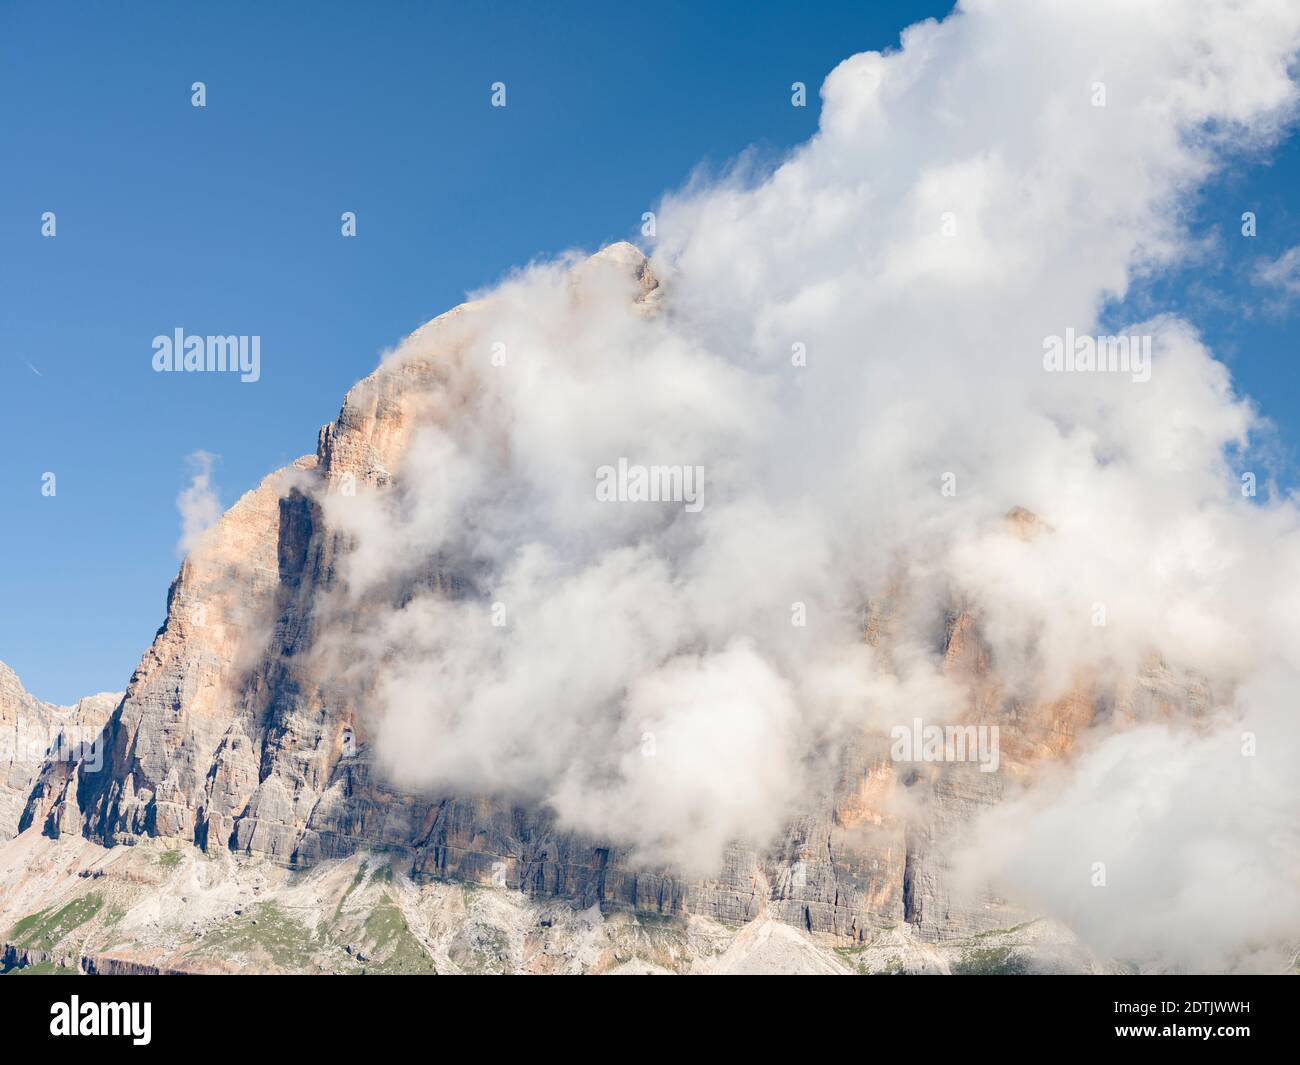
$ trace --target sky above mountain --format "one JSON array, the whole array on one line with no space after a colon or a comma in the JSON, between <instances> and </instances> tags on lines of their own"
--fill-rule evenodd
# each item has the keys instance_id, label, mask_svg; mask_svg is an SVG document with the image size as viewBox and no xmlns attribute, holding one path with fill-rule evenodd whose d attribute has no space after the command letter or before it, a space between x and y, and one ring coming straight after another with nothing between
<instances>
[{"instance_id":1,"label":"sky above mountain","mask_svg":"<svg viewBox=\"0 0 1300 1065\"><path fill-rule=\"evenodd\" d=\"M220 10L153 4L114 8L12 2L0 12L0 125L7 151L0 187L0 384L7 399L0 481L0 654L40 698L65 704L88 692L122 687L160 621L186 526L255 485L263 475L313 448L317 428L336 414L343 393L411 329L528 261L640 235L642 215L701 166L715 173L748 148L760 173L817 131L822 80L852 53L895 48L906 25L947 12L949 4L659 5L648 11L593 5L476 7L226 6ZM1138 275L1106 320L1131 321L1174 311L1189 321L1279 432L1257 439L1261 495L1290 488L1300 412L1295 366L1298 218L1287 194L1300 184L1300 149L1294 137L1224 157L1203 188L1172 206L1188 234L1175 258ZM152 339L175 331L260 336L260 380L154 373ZM1089 140L1090 165L1122 174L1128 156ZM340 214L356 212L357 237L340 237ZM792 82L808 85L807 107L791 106ZM509 106L491 107L492 83L505 83ZM1245 211L1256 213L1256 237L1241 235ZM191 106L194 82L204 82L206 107ZM42 235L44 212L55 213L56 236Z\"/></svg>"}]
</instances>

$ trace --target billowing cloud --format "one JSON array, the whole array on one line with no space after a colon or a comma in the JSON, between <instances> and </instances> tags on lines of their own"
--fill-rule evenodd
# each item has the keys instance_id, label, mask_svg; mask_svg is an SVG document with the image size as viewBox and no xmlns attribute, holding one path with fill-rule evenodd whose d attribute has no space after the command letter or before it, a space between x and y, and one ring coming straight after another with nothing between
<instances>
[{"instance_id":1,"label":"billowing cloud","mask_svg":"<svg viewBox=\"0 0 1300 1065\"><path fill-rule=\"evenodd\" d=\"M1291 702L1296 680L1295 671L1264 668L1239 690L1239 717L1202 732L1151 725L1103 737L1077 764L1049 769L1030 791L993 809L957 851L956 866L974 891L991 875L999 889L1067 922L1108 957L1139 962L1157 958L1170 967L1192 972L1217 971L1228 961L1246 971L1280 971L1291 962L1283 947L1300 925L1300 895L1297 891L1300 847L1294 768L1300 756L1300 736Z\"/></svg>"},{"instance_id":2,"label":"billowing cloud","mask_svg":"<svg viewBox=\"0 0 1300 1065\"><path fill-rule=\"evenodd\" d=\"M1300 597L1300 516L1292 499L1262 501L1242 492L1256 411L1185 320L1111 321L1134 279L1175 262L1188 246L1185 203L1227 157L1273 144L1293 116L1300 9L1290 2L972 0L950 18L909 27L898 50L846 58L825 80L820 131L773 170L699 178L661 203L651 266L663 296L648 306L625 250L528 267L391 355L392 366L438 358L441 386L390 489L322 498L328 521L355 541L338 574L351 598L389 606L347 637L360 673L377 676L377 755L404 785L508 792L550 804L567 826L611 837L647 860L707 871L728 839L771 840L838 739L859 730L954 715L961 702L937 662L935 623L948 603L976 603L994 661L1015 691L1042 700L1066 692L1082 672L1128 677L1154 659L1208 677L1212 726L1154 726L1100 736L1075 767L1016 800L1025 833L1001 820L969 876L995 880L1043 911L1072 918L1114 953L1171 951L1219 907L1213 954L1296 932L1295 854L1275 842L1300 793L1276 759L1294 748L1296 721L1285 694L1300 674L1292 606ZM596 470L625 463L704 468L704 506L598 500ZM1085 901L1089 874L1063 871L1071 838L1112 861L1106 908ZM863 610L899 587L888 664L861 637ZM1052 344L1099 335L1125 337L1125 348L1093 341L1093 363L1048 364ZM1010 534L1002 516L1015 505L1030 508L1051 532L1028 541ZM1227 740L1258 715L1262 758L1246 759ZM1170 870L1197 877L1177 890Z\"/></svg>"}]
</instances>

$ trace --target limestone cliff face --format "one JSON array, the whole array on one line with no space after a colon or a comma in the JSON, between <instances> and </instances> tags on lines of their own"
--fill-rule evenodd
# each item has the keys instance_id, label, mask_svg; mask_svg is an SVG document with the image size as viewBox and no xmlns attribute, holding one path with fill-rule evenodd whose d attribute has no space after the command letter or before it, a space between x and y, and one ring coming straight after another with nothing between
<instances>
[{"instance_id":1,"label":"limestone cliff face","mask_svg":"<svg viewBox=\"0 0 1300 1065\"><path fill-rule=\"evenodd\" d=\"M10 839L19 831L28 800L43 773L59 770L72 774L82 762L93 763L100 751L98 744L105 724L122 698L122 693L102 693L84 698L69 708L40 702L24 689L17 675L5 663L0 663L0 842Z\"/></svg>"},{"instance_id":2,"label":"limestone cliff face","mask_svg":"<svg viewBox=\"0 0 1300 1065\"><path fill-rule=\"evenodd\" d=\"M364 850L392 853L412 879L503 883L530 896L565 898L585 906L698 915L734 923L761 917L858 941L906 921L922 939L942 940L1009 925L1020 917L996 898L959 902L948 891L943 840L978 810L999 800L1007 777L1029 772L1037 759L1067 756L1077 735L1101 713L1143 716L1176 686L1169 678L1106 697L1085 685L1052 705L1026 706L1002 690L973 612L953 610L941 650L947 668L971 690L970 720L1001 725L1003 773L983 773L973 764L901 765L891 761L888 736L864 735L840 754L839 766L768 854L734 845L718 877L702 881L630 866L614 841L587 839L559 831L548 811L483 796L406 794L391 786L368 757L365 692L332 687L310 663L348 538L327 525L318 498L364 485L382 489L395 479L416 424L455 418L467 399L455 389L473 375L448 373L474 344L477 305L468 304L427 324L412 337L412 356L385 365L350 390L337 419L320 431L316 453L274 474L232 507L185 562L168 595L167 617L106 728L104 763L14 784L0 798L0 838L20 820L11 795L25 796L21 820L55 836L79 833L109 846L165 836L302 869ZM655 314L661 290L640 253L624 244L602 252L603 260L634 275L643 313ZM871 611L863 638L888 644L890 610L888 603ZM425 576L432 586L456 595L459 575L435 570ZM1036 535L1037 521L1025 511L1010 516L1018 535ZM0 713L4 712L4 674L0 672Z\"/></svg>"}]
</instances>

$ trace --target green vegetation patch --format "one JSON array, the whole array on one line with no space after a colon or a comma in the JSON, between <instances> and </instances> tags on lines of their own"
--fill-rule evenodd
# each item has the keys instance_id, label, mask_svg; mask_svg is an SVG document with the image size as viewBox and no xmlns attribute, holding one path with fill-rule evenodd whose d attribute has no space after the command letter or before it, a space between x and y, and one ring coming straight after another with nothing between
<instances>
[{"instance_id":1,"label":"green vegetation patch","mask_svg":"<svg viewBox=\"0 0 1300 1065\"><path fill-rule=\"evenodd\" d=\"M6 975L81 975L78 970L49 961L44 961L35 964L10 970Z\"/></svg>"},{"instance_id":2,"label":"green vegetation patch","mask_svg":"<svg viewBox=\"0 0 1300 1065\"><path fill-rule=\"evenodd\" d=\"M364 928L374 956L383 958L373 963L367 963L363 970L367 974L419 974L436 975L436 967L420 942L412 933L399 907L390 898L386 898L368 915Z\"/></svg>"},{"instance_id":3,"label":"green vegetation patch","mask_svg":"<svg viewBox=\"0 0 1300 1065\"><path fill-rule=\"evenodd\" d=\"M964 949L960 960L952 966L953 975L1026 975L1029 971L1028 967L1020 957L1014 955L1011 947L989 947Z\"/></svg>"},{"instance_id":4,"label":"green vegetation patch","mask_svg":"<svg viewBox=\"0 0 1300 1065\"><path fill-rule=\"evenodd\" d=\"M18 946L31 949L50 951L72 932L95 916L104 905L103 896L97 893L91 893L77 899L58 909L48 908L23 918L12 927L7 938Z\"/></svg>"},{"instance_id":5,"label":"green vegetation patch","mask_svg":"<svg viewBox=\"0 0 1300 1065\"><path fill-rule=\"evenodd\" d=\"M275 902L265 902L258 905L253 912L231 919L207 935L189 954L227 958L238 955L265 956L277 967L289 970L304 971L314 969L316 952L330 944L323 931L313 934L301 921L284 911Z\"/></svg>"},{"instance_id":6,"label":"green vegetation patch","mask_svg":"<svg viewBox=\"0 0 1300 1065\"><path fill-rule=\"evenodd\" d=\"M171 869L178 867L182 863L183 857L181 851L177 850L168 850L159 855L158 860L158 864L164 868Z\"/></svg>"},{"instance_id":7,"label":"green vegetation patch","mask_svg":"<svg viewBox=\"0 0 1300 1065\"><path fill-rule=\"evenodd\" d=\"M357 930L358 940L336 927L332 933L323 921L313 933L304 922L272 901L263 902L250 912L230 919L208 934L187 953L192 957L212 957L238 962L241 958L269 960L276 968L293 972L312 972L331 967L331 959L340 959L345 942L359 942L367 959L348 971L364 974L436 974L436 966L418 939L414 936L397 904L386 894ZM343 899L364 883L368 870L359 870ZM335 912L336 919L343 906L341 900Z\"/></svg>"}]
</instances>

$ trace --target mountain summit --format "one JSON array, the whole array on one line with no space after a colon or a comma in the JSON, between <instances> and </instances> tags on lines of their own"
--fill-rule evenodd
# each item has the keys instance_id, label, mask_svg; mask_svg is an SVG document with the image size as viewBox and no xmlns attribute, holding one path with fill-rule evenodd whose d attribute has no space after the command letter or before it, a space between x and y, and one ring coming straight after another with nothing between
<instances>
[{"instance_id":1,"label":"mountain summit","mask_svg":"<svg viewBox=\"0 0 1300 1065\"><path fill-rule=\"evenodd\" d=\"M0 669L0 712L8 730L20 716L47 724L60 714L103 728L98 756L9 764L0 833L26 832L0 851L3 916L11 962L47 959L98 971L220 969L226 966L338 971L369 965L385 971L543 969L536 943L555 943L553 962L575 971L608 971L629 964L656 969L851 971L1098 970L1106 966L1070 935L981 886L957 883L950 859L972 819L1071 754L1084 731L1198 714L1208 695L1155 661L1133 678L1083 678L1066 694L1036 702L1007 683L983 638L977 605L915 603L904 573L861 612L859 644L889 674L900 624L928 609L938 681L962 694L948 733L964 741L966 727L991 729L999 748L1000 773L939 747L899 762L885 726L854 731L812 767L771 840L729 840L711 869L685 871L648 859L634 841L581 831L529 786L479 792L406 785L375 745L384 722L374 694L384 678L349 666L386 660L359 654L379 615L424 594L491 613L493 606L473 565L446 553L381 573L359 594L353 585L366 522L350 509L360 499L397 501L407 479L435 474L412 449L423 433L472 433L479 378L494 371L482 302L465 304L419 328L380 368L349 391L337 419L320 430L316 452L271 475L232 506L184 561L167 597L167 618L121 696L96 696L65 712L42 706ZM648 323L664 308L659 281L639 250L622 243L569 266L564 282L574 302L618 300ZM1007 550L1026 549L1051 526L1020 507L1007 516ZM85 914L69 932L29 933L38 894L42 929L51 912ZM285 915L306 905L307 923Z\"/></svg>"}]
</instances>

